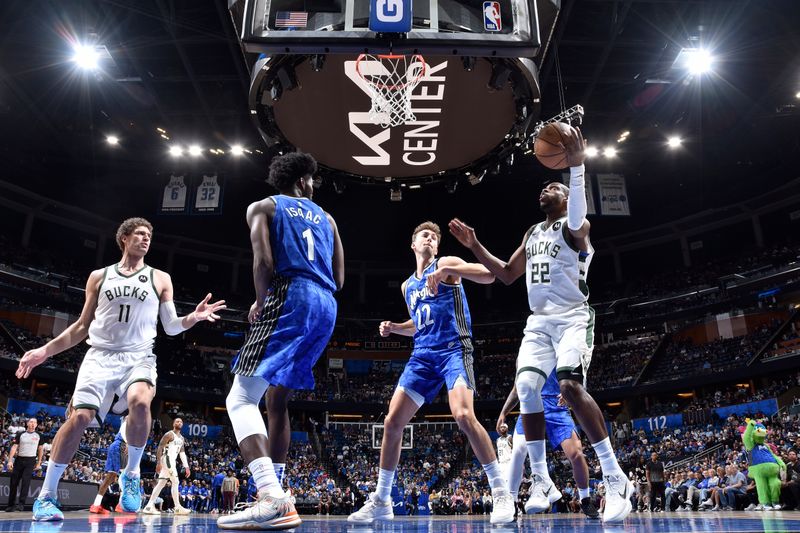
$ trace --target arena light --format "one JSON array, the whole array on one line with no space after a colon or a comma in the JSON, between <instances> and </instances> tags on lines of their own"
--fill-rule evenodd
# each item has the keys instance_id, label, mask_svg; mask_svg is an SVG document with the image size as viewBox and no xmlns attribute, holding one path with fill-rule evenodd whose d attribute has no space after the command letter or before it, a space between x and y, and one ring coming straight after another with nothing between
<instances>
[{"instance_id":1,"label":"arena light","mask_svg":"<svg viewBox=\"0 0 800 533\"><path fill-rule=\"evenodd\" d=\"M614 147L608 146L610 147L606 147L603 151L603 156L607 158L612 158L616 156L617 155L617 151Z\"/></svg>"},{"instance_id":2,"label":"arena light","mask_svg":"<svg viewBox=\"0 0 800 533\"><path fill-rule=\"evenodd\" d=\"M106 137L106 142L110 145L116 145L120 142L118 137L113 135L110 135Z\"/></svg>"},{"instance_id":3,"label":"arena light","mask_svg":"<svg viewBox=\"0 0 800 533\"><path fill-rule=\"evenodd\" d=\"M179 157L183 154L183 150L180 146L174 145L169 148L169 152L171 156L175 157Z\"/></svg>"},{"instance_id":4,"label":"arena light","mask_svg":"<svg viewBox=\"0 0 800 533\"><path fill-rule=\"evenodd\" d=\"M800 91L798 91L795 95L796 98L799 99L800 99Z\"/></svg>"},{"instance_id":5,"label":"arena light","mask_svg":"<svg viewBox=\"0 0 800 533\"><path fill-rule=\"evenodd\" d=\"M686 55L686 64L687 68L691 74L698 75L709 72L713 66L713 58L710 52L701 48L696 49L685 49L683 51Z\"/></svg>"},{"instance_id":6,"label":"arena light","mask_svg":"<svg viewBox=\"0 0 800 533\"><path fill-rule=\"evenodd\" d=\"M96 51L94 46L77 44L73 49L73 55L72 60L81 68L85 70L95 70L98 66L99 55Z\"/></svg>"},{"instance_id":7,"label":"arena light","mask_svg":"<svg viewBox=\"0 0 800 533\"><path fill-rule=\"evenodd\" d=\"M672 136L667 139L667 144L670 149L676 149L680 147L683 141L682 140L679 136Z\"/></svg>"},{"instance_id":8,"label":"arena light","mask_svg":"<svg viewBox=\"0 0 800 533\"><path fill-rule=\"evenodd\" d=\"M244 148L240 145L237 144L232 146L230 152L233 156L240 156L244 154Z\"/></svg>"},{"instance_id":9,"label":"arena light","mask_svg":"<svg viewBox=\"0 0 800 533\"><path fill-rule=\"evenodd\" d=\"M599 153L599 149L593 146L588 146L585 151L587 157L596 157Z\"/></svg>"},{"instance_id":10,"label":"arena light","mask_svg":"<svg viewBox=\"0 0 800 533\"><path fill-rule=\"evenodd\" d=\"M188 151L189 155L193 156L194 157L200 156L202 152L202 148L198 145L193 145L189 146Z\"/></svg>"}]
</instances>

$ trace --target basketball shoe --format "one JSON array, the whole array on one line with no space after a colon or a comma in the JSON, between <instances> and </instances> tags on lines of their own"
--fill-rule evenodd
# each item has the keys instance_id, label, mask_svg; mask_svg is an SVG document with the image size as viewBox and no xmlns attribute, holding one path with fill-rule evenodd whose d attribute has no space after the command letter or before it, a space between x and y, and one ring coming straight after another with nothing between
<instances>
[{"instance_id":1,"label":"basketball shoe","mask_svg":"<svg viewBox=\"0 0 800 533\"><path fill-rule=\"evenodd\" d=\"M369 524L376 520L392 520L394 516L391 499L387 501L380 500L375 493L371 493L364 505L357 511L348 516L347 521L353 523L360 523Z\"/></svg>"},{"instance_id":2,"label":"basketball shoe","mask_svg":"<svg viewBox=\"0 0 800 533\"><path fill-rule=\"evenodd\" d=\"M630 498L634 491L634 486L624 473L613 475L608 475L604 476L604 480L606 488L606 503L603 515L603 522L619 522L624 520L632 510L632 506Z\"/></svg>"},{"instance_id":3,"label":"basketball shoe","mask_svg":"<svg viewBox=\"0 0 800 533\"><path fill-rule=\"evenodd\" d=\"M530 490L530 496L524 506L526 514L532 514L542 512L548 510L552 504L561 499L562 495L549 478L545 479L540 474L532 473L532 482Z\"/></svg>"},{"instance_id":4,"label":"basketball shoe","mask_svg":"<svg viewBox=\"0 0 800 533\"><path fill-rule=\"evenodd\" d=\"M513 522L515 517L515 507L514 500L510 493L504 489L496 489L492 491L493 507L490 517L490 524L503 524Z\"/></svg>"},{"instance_id":5,"label":"basketball shoe","mask_svg":"<svg viewBox=\"0 0 800 533\"><path fill-rule=\"evenodd\" d=\"M288 496L280 499L266 495L259 497L257 501L246 504L239 504L235 513L217 518L217 525L219 529L246 529L275 530L290 529L299 526L302 522L294 506Z\"/></svg>"}]
</instances>

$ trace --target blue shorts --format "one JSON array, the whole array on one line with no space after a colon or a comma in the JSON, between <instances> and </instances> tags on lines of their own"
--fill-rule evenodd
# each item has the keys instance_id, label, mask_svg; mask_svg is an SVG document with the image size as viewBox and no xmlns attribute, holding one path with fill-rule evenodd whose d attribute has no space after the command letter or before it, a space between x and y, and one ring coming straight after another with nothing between
<instances>
[{"instance_id":1,"label":"blue shorts","mask_svg":"<svg viewBox=\"0 0 800 533\"><path fill-rule=\"evenodd\" d=\"M232 373L246 376L259 376L272 385L280 385L292 389L313 389L315 384L312 372L314 366L326 347L333 332L337 311L337 302L330 291L305 278L285 278L279 277L274 279L261 316L251 327L244 344L234 359L232 365Z\"/></svg>"},{"instance_id":2,"label":"blue shorts","mask_svg":"<svg viewBox=\"0 0 800 533\"><path fill-rule=\"evenodd\" d=\"M475 387L473 368L473 352L471 348L465 348L460 345L455 348L439 350L434 350L422 348L414 350L399 379L398 386L408 389L422 396L426 403L431 403L435 398L441 389L444 383L450 391L460 376L468 387L474 391Z\"/></svg>"},{"instance_id":3,"label":"blue shorts","mask_svg":"<svg viewBox=\"0 0 800 533\"><path fill-rule=\"evenodd\" d=\"M109 446L107 452L107 458L105 464L105 472L119 472L122 468L121 464L122 460L121 440L115 439Z\"/></svg>"},{"instance_id":4,"label":"blue shorts","mask_svg":"<svg viewBox=\"0 0 800 533\"><path fill-rule=\"evenodd\" d=\"M574 422L567 408L555 405L543 398L545 407L544 411L546 436L548 442L553 450L557 450L560 446L562 442L570 438L575 429ZM520 434L524 434L522 423L522 416L518 417L514 432Z\"/></svg>"}]
</instances>

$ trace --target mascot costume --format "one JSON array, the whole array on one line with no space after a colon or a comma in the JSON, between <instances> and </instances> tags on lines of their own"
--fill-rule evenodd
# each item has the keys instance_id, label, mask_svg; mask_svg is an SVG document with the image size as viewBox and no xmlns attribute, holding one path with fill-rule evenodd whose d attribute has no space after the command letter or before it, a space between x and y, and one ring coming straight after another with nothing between
<instances>
[{"instance_id":1,"label":"mascot costume","mask_svg":"<svg viewBox=\"0 0 800 533\"><path fill-rule=\"evenodd\" d=\"M785 463L772 450L765 442L767 431L764 425L748 418L746 421L747 425L742 434L742 439L750 458L750 466L748 472L749 477L755 480L759 504L756 510L780 510L779 504L781 483L779 475L779 471L786 468Z\"/></svg>"}]
</instances>

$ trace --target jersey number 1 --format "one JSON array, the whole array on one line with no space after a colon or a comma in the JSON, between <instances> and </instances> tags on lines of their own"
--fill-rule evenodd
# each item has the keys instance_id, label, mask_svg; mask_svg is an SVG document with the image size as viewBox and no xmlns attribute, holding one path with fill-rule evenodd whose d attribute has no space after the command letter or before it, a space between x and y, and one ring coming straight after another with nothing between
<instances>
[{"instance_id":1,"label":"jersey number 1","mask_svg":"<svg viewBox=\"0 0 800 533\"><path fill-rule=\"evenodd\" d=\"M307 256L309 261L314 261L315 257L314 244L313 235L310 228L303 231L302 235L307 242Z\"/></svg>"}]
</instances>

